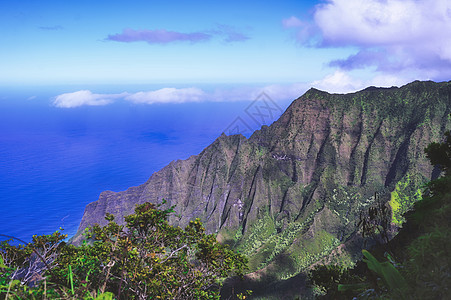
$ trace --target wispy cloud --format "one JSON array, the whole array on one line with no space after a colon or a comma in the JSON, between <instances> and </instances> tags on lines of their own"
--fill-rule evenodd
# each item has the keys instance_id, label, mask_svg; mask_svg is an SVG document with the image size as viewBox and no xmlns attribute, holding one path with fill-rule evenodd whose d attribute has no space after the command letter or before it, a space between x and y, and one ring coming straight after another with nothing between
<instances>
[{"instance_id":1,"label":"wispy cloud","mask_svg":"<svg viewBox=\"0 0 451 300\"><path fill-rule=\"evenodd\" d=\"M292 100L298 97L308 89L308 84L300 83L282 85L278 84L256 87L235 87L224 89L218 89L207 92L202 89L196 87L182 88L175 88L169 87L151 91L142 91L134 93L129 93L125 92L118 94L95 94L88 90L83 90L75 92L62 94L57 96L53 99L53 105L62 108L73 108L83 106L99 106L111 104L116 100L122 100L137 104L167 104L171 103L175 104L186 103L212 102L253 101L262 92L266 92L274 101L281 101Z\"/></svg>"},{"instance_id":2,"label":"wispy cloud","mask_svg":"<svg viewBox=\"0 0 451 300\"><path fill-rule=\"evenodd\" d=\"M282 22L283 27L288 28L294 28L304 26L304 22L297 18L298 17L292 16L286 19L283 19Z\"/></svg>"},{"instance_id":3,"label":"wispy cloud","mask_svg":"<svg viewBox=\"0 0 451 300\"><path fill-rule=\"evenodd\" d=\"M213 35L221 36L223 37L223 41L228 43L235 42L242 42L247 40L251 38L247 35L239 31L235 28L231 26L227 25L219 24L215 30L211 31Z\"/></svg>"},{"instance_id":4,"label":"wispy cloud","mask_svg":"<svg viewBox=\"0 0 451 300\"><path fill-rule=\"evenodd\" d=\"M95 94L88 90L82 90L75 92L71 93L67 93L56 96L53 102L54 106L62 108L73 108L83 106L99 106L106 105L112 103L115 99L122 98L128 95L127 93L115 94Z\"/></svg>"},{"instance_id":5,"label":"wispy cloud","mask_svg":"<svg viewBox=\"0 0 451 300\"><path fill-rule=\"evenodd\" d=\"M56 25L54 26L43 26L37 27L42 30L53 31L65 29L60 25Z\"/></svg>"},{"instance_id":6,"label":"wispy cloud","mask_svg":"<svg viewBox=\"0 0 451 300\"><path fill-rule=\"evenodd\" d=\"M150 44L165 44L178 41L199 42L206 41L211 39L211 35L203 32L183 33L174 31L169 31L164 29L150 30L136 30L128 28L123 30L123 32L119 34L109 35L106 40L121 42L137 42L142 41L146 42Z\"/></svg>"},{"instance_id":7,"label":"wispy cloud","mask_svg":"<svg viewBox=\"0 0 451 300\"><path fill-rule=\"evenodd\" d=\"M423 79L448 80L451 76L451 13L451 2L447 0L394 0L390 1L370 0L330 0L316 6L313 15L313 21L305 27L293 17L282 21L286 28L299 27L298 41L306 45L312 45L316 47L356 47L357 51L352 55L330 62L330 66L348 70L359 69L371 67L384 74L407 72L414 72ZM309 26L313 27L306 31Z\"/></svg>"},{"instance_id":8,"label":"wispy cloud","mask_svg":"<svg viewBox=\"0 0 451 300\"><path fill-rule=\"evenodd\" d=\"M362 49L356 54L348 57L344 59L340 59L332 60L329 64L329 66L338 67L344 70L349 70L363 68L375 65L375 64L384 65L389 65L390 61L390 57L386 50L382 49ZM391 64L392 68L397 69L398 67L396 62L392 61Z\"/></svg>"},{"instance_id":9,"label":"wispy cloud","mask_svg":"<svg viewBox=\"0 0 451 300\"><path fill-rule=\"evenodd\" d=\"M153 104L158 103L177 103L196 102L205 101L208 95L201 89L191 87L193 88L182 88L178 89L174 88L163 88L158 90L145 92L140 92L129 95L125 97L125 100L137 103Z\"/></svg>"},{"instance_id":10,"label":"wispy cloud","mask_svg":"<svg viewBox=\"0 0 451 300\"><path fill-rule=\"evenodd\" d=\"M217 28L213 30L200 31L196 32L186 33L161 29L151 30L145 29L141 30L137 30L129 28L124 29L121 33L110 35L105 40L129 43L132 42L146 42L150 44L166 44L176 42L188 42L195 43L208 41L214 38L220 38L227 43L247 41L250 37L231 26L225 25L217 25Z\"/></svg>"},{"instance_id":11,"label":"wispy cloud","mask_svg":"<svg viewBox=\"0 0 451 300\"><path fill-rule=\"evenodd\" d=\"M312 46L316 45L316 41L314 38L318 30L315 25L310 22L304 21L294 16L282 20L282 25L285 29L294 31L294 38L301 44L305 46Z\"/></svg>"}]
</instances>

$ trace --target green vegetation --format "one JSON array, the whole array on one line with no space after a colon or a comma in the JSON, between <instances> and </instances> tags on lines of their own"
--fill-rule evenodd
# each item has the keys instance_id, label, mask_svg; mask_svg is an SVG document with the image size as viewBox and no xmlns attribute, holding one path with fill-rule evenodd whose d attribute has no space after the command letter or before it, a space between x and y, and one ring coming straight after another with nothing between
<instances>
[{"instance_id":1,"label":"green vegetation","mask_svg":"<svg viewBox=\"0 0 451 300\"><path fill-rule=\"evenodd\" d=\"M89 241L78 247L62 242L67 236L57 232L51 235L33 236L33 241L25 245L13 246L9 244L10 240L0 243L0 293L7 299L41 299L45 298L72 299L219 299L219 292L223 279L234 274L242 276L246 268L247 259L242 255L234 252L226 245L219 244L214 235L206 235L204 227L198 219L191 221L185 229L169 225L167 219L174 209L162 210L150 203L145 203L136 207L135 214L125 217L126 225L117 225L112 215L107 215L108 225L104 227L96 225L86 231L86 235ZM237 295L239 299L245 299L245 294Z\"/></svg>"},{"instance_id":2,"label":"green vegetation","mask_svg":"<svg viewBox=\"0 0 451 300\"><path fill-rule=\"evenodd\" d=\"M392 222L398 226L402 226L402 224L405 220L403 216L412 206L415 203L421 200L422 196L422 190L418 189L415 191L412 190L415 185L412 181L411 177L408 173L403 180L399 181L396 185L395 190L391 192L391 198L389 204L392 210Z\"/></svg>"},{"instance_id":3,"label":"green vegetation","mask_svg":"<svg viewBox=\"0 0 451 300\"><path fill-rule=\"evenodd\" d=\"M444 299L449 297L451 286L451 255L449 251L451 247L451 210L451 134L447 131L445 143L432 143L425 150L427 156L433 165L439 166L444 176L430 182L426 187L422 199L415 204L413 209L404 215L406 221L396 237L386 245L380 245L374 248L370 252L363 250L364 259L351 269L347 269L339 266L319 266L312 270L309 276L318 297L325 299L349 299L353 297L357 299ZM384 249L390 249L389 253Z\"/></svg>"},{"instance_id":4,"label":"green vegetation","mask_svg":"<svg viewBox=\"0 0 451 300\"><path fill-rule=\"evenodd\" d=\"M257 219L243 236L239 235L239 239L235 240L235 248L249 257L249 265L250 271L255 271L269 266L273 277L279 280L286 280L296 275L305 270L311 265L331 253L341 242L333 235L324 230L320 230L310 237L305 237L305 231L312 224L314 216L323 208L320 207L306 216L302 221L286 223L284 219L275 221L267 214Z\"/></svg>"},{"instance_id":5,"label":"green vegetation","mask_svg":"<svg viewBox=\"0 0 451 300\"><path fill-rule=\"evenodd\" d=\"M256 223L252 224L248 232L244 237L239 235L238 236L243 242L238 246L238 250L246 255L249 255L255 253L257 249L261 247L270 237L276 234L276 230L275 226L274 221L266 212L263 217L256 220Z\"/></svg>"},{"instance_id":6,"label":"green vegetation","mask_svg":"<svg viewBox=\"0 0 451 300\"><path fill-rule=\"evenodd\" d=\"M322 298L331 299L352 299L352 290L350 293L347 289L338 290L338 286L345 283L349 285L352 284L352 289L358 289L362 284L361 278L359 276L353 275L345 268L339 265L317 265L309 274L309 279L313 286L313 295L320 299Z\"/></svg>"},{"instance_id":7,"label":"green vegetation","mask_svg":"<svg viewBox=\"0 0 451 300\"><path fill-rule=\"evenodd\" d=\"M310 239L301 240L294 244L292 248L294 252L292 256L296 264L297 270L292 274L287 274L282 278L287 279L293 276L306 269L319 260L324 257L328 255L340 244L339 240L329 233L323 230L320 231L316 232L315 236Z\"/></svg>"},{"instance_id":8,"label":"green vegetation","mask_svg":"<svg viewBox=\"0 0 451 300\"><path fill-rule=\"evenodd\" d=\"M256 148L255 150L255 154L258 159L259 159L265 155L267 154L267 149L263 147L259 146L261 147Z\"/></svg>"}]
</instances>

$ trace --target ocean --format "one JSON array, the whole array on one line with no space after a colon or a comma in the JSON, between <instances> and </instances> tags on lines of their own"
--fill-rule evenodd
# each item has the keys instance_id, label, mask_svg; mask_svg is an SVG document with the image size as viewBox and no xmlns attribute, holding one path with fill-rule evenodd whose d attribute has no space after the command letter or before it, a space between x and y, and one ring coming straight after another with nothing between
<instances>
[{"instance_id":1,"label":"ocean","mask_svg":"<svg viewBox=\"0 0 451 300\"><path fill-rule=\"evenodd\" d=\"M52 98L68 89L64 87L31 87L25 88L0 88L0 233L17 237L29 242L34 234L50 234L62 227L69 236L75 234L86 205L97 200L100 193L106 190L119 191L144 183L150 176L173 160L186 158L199 153L223 132L229 134L239 131L248 136L262 125L276 120L290 102L277 102L275 110L264 119L258 120L248 112L266 100L245 99L232 102L210 102L171 104L135 104L121 100L105 106L86 106L74 108L58 108L52 105ZM100 87L98 93L124 91L119 87ZM142 90L142 86L127 89ZM78 87L72 87L70 91L76 91Z\"/></svg>"}]
</instances>

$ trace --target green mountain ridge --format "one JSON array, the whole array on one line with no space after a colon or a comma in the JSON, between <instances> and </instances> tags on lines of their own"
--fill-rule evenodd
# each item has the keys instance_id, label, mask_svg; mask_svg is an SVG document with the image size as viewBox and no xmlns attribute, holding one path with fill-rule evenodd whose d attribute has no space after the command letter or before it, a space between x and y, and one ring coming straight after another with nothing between
<instances>
[{"instance_id":1,"label":"green mountain ridge","mask_svg":"<svg viewBox=\"0 0 451 300\"><path fill-rule=\"evenodd\" d=\"M356 229L360 211L374 203L376 192L383 201L389 202L393 210L393 223L399 223L402 215L421 195L418 188L435 176L436 171L430 165L423 150L433 141L441 140L445 131L451 129L448 116L451 111L451 81L441 83L416 81L399 88L368 88L351 94L334 94L312 89L294 101L277 121L258 130L248 139L241 135L227 136L223 134L199 154L184 160L177 160L152 175L145 184L118 193L107 191L102 193L98 200L87 205L75 241L79 241L81 232L93 223L106 224L104 217L107 213L114 214L119 223L123 222L123 217L133 212L135 205L146 202L161 203L165 198L167 207L175 205L176 216L170 217L170 223L184 227L194 218L200 218L209 233L218 233L217 239L231 245L250 258L251 278L262 278L271 274L274 280L288 280L321 260L338 260L344 264L351 263L360 252L355 250L361 238Z\"/></svg>"}]
</instances>

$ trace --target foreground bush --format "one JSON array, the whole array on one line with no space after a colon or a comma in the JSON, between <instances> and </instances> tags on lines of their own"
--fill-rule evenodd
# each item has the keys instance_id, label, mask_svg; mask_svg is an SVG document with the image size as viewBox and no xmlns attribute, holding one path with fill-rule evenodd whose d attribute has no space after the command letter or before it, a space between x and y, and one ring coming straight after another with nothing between
<instances>
[{"instance_id":1,"label":"foreground bush","mask_svg":"<svg viewBox=\"0 0 451 300\"><path fill-rule=\"evenodd\" d=\"M0 293L13 299L24 298L35 298L114 299L218 299L222 280L231 275L242 275L246 268L247 261L245 257L218 243L214 235L207 235L204 228L199 220L191 221L185 229L169 225L167 220L173 209L162 210L150 203L145 203L136 207L135 214L125 217L126 225L117 225L112 215L107 215L108 225L101 227L96 225L86 230L87 239L80 248L63 242L66 236L58 232L52 235L34 236L33 241L25 246L11 246L7 240L0 245Z\"/></svg>"}]
</instances>

